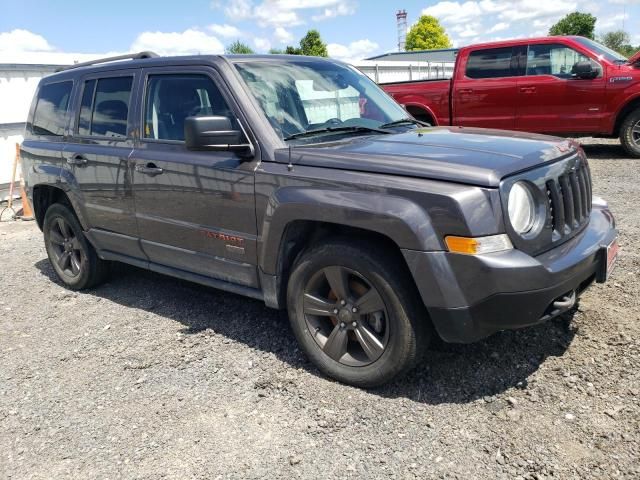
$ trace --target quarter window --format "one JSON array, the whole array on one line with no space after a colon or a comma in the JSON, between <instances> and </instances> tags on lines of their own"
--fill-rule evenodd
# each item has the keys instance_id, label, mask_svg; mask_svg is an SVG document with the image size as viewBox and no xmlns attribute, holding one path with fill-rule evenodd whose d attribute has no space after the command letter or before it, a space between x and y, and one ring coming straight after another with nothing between
<instances>
[{"instance_id":1,"label":"quarter window","mask_svg":"<svg viewBox=\"0 0 640 480\"><path fill-rule=\"evenodd\" d=\"M475 51L470 53L467 63L466 72L467 77L476 79L493 78L508 77L517 75L517 64L512 69L512 47L506 48L499 48Z\"/></svg>"},{"instance_id":2,"label":"quarter window","mask_svg":"<svg viewBox=\"0 0 640 480\"><path fill-rule=\"evenodd\" d=\"M127 134L127 125L131 92L133 77L114 77L95 80L88 80L84 84L77 129L78 135L89 136L99 136L115 138L125 138Z\"/></svg>"},{"instance_id":3,"label":"quarter window","mask_svg":"<svg viewBox=\"0 0 640 480\"><path fill-rule=\"evenodd\" d=\"M545 75L551 75L562 78L571 78L573 75L574 67L577 63L590 60L589 58L574 50L563 45L555 44L541 44L539 45L530 45L528 50L526 75L530 76Z\"/></svg>"},{"instance_id":4,"label":"quarter window","mask_svg":"<svg viewBox=\"0 0 640 480\"><path fill-rule=\"evenodd\" d=\"M186 118L193 116L224 116L233 119L232 113L218 88L208 76L196 74L173 75L165 74L149 76L146 89L144 137L149 139L164 140L184 141L184 126Z\"/></svg>"},{"instance_id":5,"label":"quarter window","mask_svg":"<svg viewBox=\"0 0 640 480\"><path fill-rule=\"evenodd\" d=\"M72 81L67 81L42 86L39 92L33 119L32 130L34 134L52 136L62 136L64 132L66 121L66 114L72 87Z\"/></svg>"}]
</instances>

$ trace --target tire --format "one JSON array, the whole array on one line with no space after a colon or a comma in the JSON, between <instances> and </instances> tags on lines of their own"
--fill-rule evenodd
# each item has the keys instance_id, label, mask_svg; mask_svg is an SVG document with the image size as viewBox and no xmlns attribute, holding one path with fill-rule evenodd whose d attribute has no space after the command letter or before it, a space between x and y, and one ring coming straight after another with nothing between
<instances>
[{"instance_id":1,"label":"tire","mask_svg":"<svg viewBox=\"0 0 640 480\"><path fill-rule=\"evenodd\" d=\"M376 246L360 241L357 248L352 240L338 240L314 247L302 253L295 262L287 287L287 303L290 323L299 344L306 355L323 373L343 383L365 388L379 386L405 373L413 367L426 348L430 337L429 320L409 273L395 257Z\"/></svg>"},{"instance_id":2,"label":"tire","mask_svg":"<svg viewBox=\"0 0 640 480\"><path fill-rule=\"evenodd\" d=\"M108 273L108 264L99 258L95 250L85 237L83 230L73 211L67 205L56 203L48 208L45 215L43 227L45 245L50 262L61 281L69 288L75 290L82 290L96 286L104 281Z\"/></svg>"},{"instance_id":3,"label":"tire","mask_svg":"<svg viewBox=\"0 0 640 480\"><path fill-rule=\"evenodd\" d=\"M640 107L629 114L622 123L620 133L620 140L624 149L631 157L640 158Z\"/></svg>"}]
</instances>

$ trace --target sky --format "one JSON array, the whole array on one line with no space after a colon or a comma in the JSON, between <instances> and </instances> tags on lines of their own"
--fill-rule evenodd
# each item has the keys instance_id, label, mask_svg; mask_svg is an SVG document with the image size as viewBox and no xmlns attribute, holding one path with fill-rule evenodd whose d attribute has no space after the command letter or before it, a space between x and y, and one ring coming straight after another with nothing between
<instances>
[{"instance_id":1,"label":"sky","mask_svg":"<svg viewBox=\"0 0 640 480\"><path fill-rule=\"evenodd\" d=\"M84 0L37 1L33 0L3 0L4 5L0 7L0 53L42 52L109 53L149 50L164 54L222 53L226 45L236 40L244 41L258 53L295 44L311 27L319 30L331 56L346 60L356 60L397 49L396 10L407 10L409 27L422 14L429 14L439 18L456 46L501 39L545 35L551 25L567 13L578 10L592 13L598 17L596 29L599 34L624 27L632 36L632 43L640 45L640 0L482 0L478 1L360 0L188 0L157 2L146 0L114 0L96 2Z\"/></svg>"}]
</instances>

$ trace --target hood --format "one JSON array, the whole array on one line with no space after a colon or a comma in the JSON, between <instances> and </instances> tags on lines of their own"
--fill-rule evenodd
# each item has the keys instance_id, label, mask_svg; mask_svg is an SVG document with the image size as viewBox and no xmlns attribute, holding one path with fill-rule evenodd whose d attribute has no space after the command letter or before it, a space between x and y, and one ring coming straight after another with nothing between
<instances>
[{"instance_id":1,"label":"hood","mask_svg":"<svg viewBox=\"0 0 640 480\"><path fill-rule=\"evenodd\" d=\"M502 179L513 174L568 156L577 150L576 144L569 140L533 134L473 128L453 127L438 127L411 130L403 133L350 138L332 143L291 146L291 164L303 165L434 179L496 188ZM276 161L289 162L289 152L287 148L276 155Z\"/></svg>"}]
</instances>

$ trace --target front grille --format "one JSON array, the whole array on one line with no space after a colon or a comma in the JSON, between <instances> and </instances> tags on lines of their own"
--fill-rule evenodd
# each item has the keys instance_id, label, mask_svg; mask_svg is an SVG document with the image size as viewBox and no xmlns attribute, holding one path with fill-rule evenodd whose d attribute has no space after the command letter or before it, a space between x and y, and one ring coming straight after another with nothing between
<instances>
[{"instance_id":1,"label":"front grille","mask_svg":"<svg viewBox=\"0 0 640 480\"><path fill-rule=\"evenodd\" d=\"M578 230L588 221L592 207L591 177L587 164L583 161L578 161L569 171L555 178L546 180L546 191L549 203L550 223L555 239L571 235L574 231Z\"/></svg>"}]
</instances>

